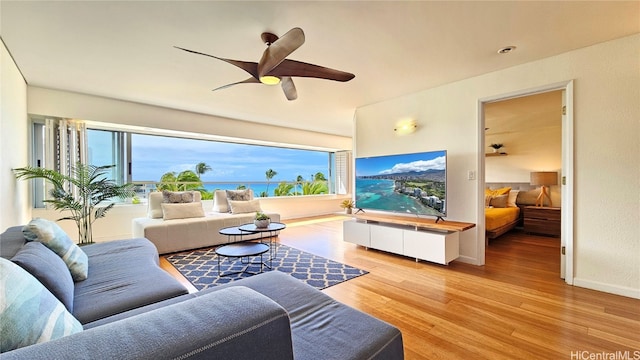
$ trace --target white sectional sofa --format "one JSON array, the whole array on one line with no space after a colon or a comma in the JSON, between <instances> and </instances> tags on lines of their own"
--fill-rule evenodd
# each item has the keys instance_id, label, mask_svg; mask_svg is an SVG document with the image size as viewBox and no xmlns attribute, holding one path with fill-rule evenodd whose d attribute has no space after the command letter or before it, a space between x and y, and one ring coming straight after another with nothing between
<instances>
[{"instance_id":1,"label":"white sectional sofa","mask_svg":"<svg viewBox=\"0 0 640 360\"><path fill-rule=\"evenodd\" d=\"M212 209L204 209L201 200L201 194L196 191L190 192L194 195L192 201L187 203L168 203L165 199L162 192L152 192L149 196L149 204L147 217L132 219L133 237L143 237L149 239L158 248L158 253L163 254L213 246L232 241L255 239L268 235L267 233L249 234L238 237L230 237L219 234L220 229L253 222L256 212L261 210L259 206L259 199L253 199L253 193L248 189L244 194L244 199L228 201L226 190L216 190ZM276 213L264 212L270 217L272 222L280 222L280 215ZM238 191L230 191L230 195L241 193Z\"/></svg>"}]
</instances>

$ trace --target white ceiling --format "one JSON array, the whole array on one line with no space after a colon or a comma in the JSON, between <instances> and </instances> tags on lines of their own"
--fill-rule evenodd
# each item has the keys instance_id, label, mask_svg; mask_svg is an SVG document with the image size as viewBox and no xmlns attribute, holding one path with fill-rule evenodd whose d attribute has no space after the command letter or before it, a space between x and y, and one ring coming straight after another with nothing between
<instances>
[{"instance_id":1,"label":"white ceiling","mask_svg":"<svg viewBox=\"0 0 640 360\"><path fill-rule=\"evenodd\" d=\"M79 92L227 117L347 136L351 136L354 110L358 107L489 72L640 32L640 2L486 2L482 1L452 2L414 1L410 2L326 1L260 2L232 1L74 1L1 1L0 6L1 36L29 85ZM243 84L214 92L210 89L248 78L247 73L225 62L176 50L175 45L226 58L258 62L265 47L260 38L261 32L268 31L281 35L294 27L302 27L307 41L288 58L355 73L356 78L346 83L304 78L294 78L298 93L298 100L287 101L280 88L257 84ZM518 50L506 55L497 54L497 49L508 45L516 45Z\"/></svg>"}]
</instances>

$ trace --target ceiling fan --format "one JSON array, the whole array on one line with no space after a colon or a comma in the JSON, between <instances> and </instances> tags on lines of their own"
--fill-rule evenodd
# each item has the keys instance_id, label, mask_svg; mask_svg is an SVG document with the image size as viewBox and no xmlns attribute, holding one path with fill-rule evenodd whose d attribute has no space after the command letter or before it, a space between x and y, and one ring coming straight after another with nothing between
<instances>
[{"instance_id":1,"label":"ceiling fan","mask_svg":"<svg viewBox=\"0 0 640 360\"><path fill-rule=\"evenodd\" d=\"M297 99L297 92L292 77L308 77L346 82L354 78L354 74L285 58L304 43L305 37L303 30L295 27L279 38L277 35L267 32L262 33L261 38L267 47L258 63L227 59L175 46L174 47L188 52L211 57L232 64L249 73L251 77L245 80L218 87L214 91L245 83L261 83L269 85L275 85L280 84L288 101Z\"/></svg>"}]
</instances>

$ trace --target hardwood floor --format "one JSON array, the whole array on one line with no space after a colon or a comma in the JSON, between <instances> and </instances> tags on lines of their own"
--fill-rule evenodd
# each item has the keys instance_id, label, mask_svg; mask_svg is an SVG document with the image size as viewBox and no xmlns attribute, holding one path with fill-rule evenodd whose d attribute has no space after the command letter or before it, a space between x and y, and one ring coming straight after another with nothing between
<instances>
[{"instance_id":1,"label":"hardwood floor","mask_svg":"<svg viewBox=\"0 0 640 360\"><path fill-rule=\"evenodd\" d=\"M280 233L279 241L283 244L367 270L368 274L323 290L327 294L340 301L393 324L402 330L406 359L614 359L625 359L625 350L629 359L640 359L640 300L623 297L567 285L559 277L559 239L525 234L515 231L492 241L486 252L486 265L482 267L456 262L446 266L438 265L361 247L342 241L342 216L329 216L315 219L301 219L286 221L288 228ZM161 258L164 269L170 270L174 268ZM181 277L175 270L173 276Z\"/></svg>"}]
</instances>

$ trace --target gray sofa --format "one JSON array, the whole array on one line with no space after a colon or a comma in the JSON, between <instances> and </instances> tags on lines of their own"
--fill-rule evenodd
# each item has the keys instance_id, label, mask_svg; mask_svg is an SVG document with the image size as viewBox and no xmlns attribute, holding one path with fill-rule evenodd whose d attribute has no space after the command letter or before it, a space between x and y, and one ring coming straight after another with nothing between
<instances>
[{"instance_id":1,"label":"gray sofa","mask_svg":"<svg viewBox=\"0 0 640 360\"><path fill-rule=\"evenodd\" d=\"M84 304L72 312L81 319L84 331L54 340L24 347L0 354L1 359L85 359L92 358L125 359L167 359L171 358L208 359L216 358L229 359L403 359L403 346L401 332L393 326L338 302L321 292L286 274L275 271L262 274L195 293L178 295L184 291L173 277L162 283L147 278L144 285L129 278L130 286L122 276L109 276L121 271L120 267L130 268L133 278L160 268L139 260L148 255L140 250L138 261L133 256L139 247L154 246L144 238L103 243L83 247L89 258L89 277L86 281L94 282L94 287L76 284L76 296L81 296L75 304ZM11 258L20 247L15 227L0 235L0 249L2 257ZM148 296L147 306L133 300L136 296L118 293L119 286L128 286L141 297ZM127 302L127 306L117 307L120 302ZM164 295L165 300L157 301Z\"/></svg>"}]
</instances>

